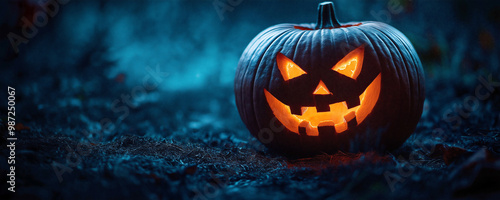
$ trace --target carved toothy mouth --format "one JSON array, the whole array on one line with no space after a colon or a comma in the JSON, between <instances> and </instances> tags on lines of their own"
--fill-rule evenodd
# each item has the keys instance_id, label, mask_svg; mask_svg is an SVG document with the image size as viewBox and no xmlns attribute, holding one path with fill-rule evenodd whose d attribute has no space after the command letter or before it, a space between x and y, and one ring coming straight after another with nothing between
<instances>
[{"instance_id":1,"label":"carved toothy mouth","mask_svg":"<svg viewBox=\"0 0 500 200\"><path fill-rule=\"evenodd\" d=\"M272 95L272 94L264 88L264 92L268 103L273 113L280 122L290 131L299 134L305 134L309 136L319 136L319 130L323 127L332 127L334 130L328 128L324 130L331 130L331 132L341 133L347 130L351 126L355 126L361 123L373 109L379 97L381 85L381 74L379 74L370 84L359 97L360 101L360 105L350 108L348 108L345 101L332 104L329 105L330 111L324 112L318 112L316 107L301 107L301 115L292 114L289 106L283 103Z\"/></svg>"}]
</instances>

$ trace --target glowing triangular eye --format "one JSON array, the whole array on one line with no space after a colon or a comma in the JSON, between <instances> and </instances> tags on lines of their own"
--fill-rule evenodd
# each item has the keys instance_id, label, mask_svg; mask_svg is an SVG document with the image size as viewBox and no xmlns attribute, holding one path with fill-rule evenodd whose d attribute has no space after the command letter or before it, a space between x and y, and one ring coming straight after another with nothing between
<instances>
[{"instance_id":1,"label":"glowing triangular eye","mask_svg":"<svg viewBox=\"0 0 500 200\"><path fill-rule=\"evenodd\" d=\"M356 79L360 73L362 68L364 55L364 46L362 46L352 51L348 54L333 67L332 70L337 71L337 72L342 74L353 79Z\"/></svg>"},{"instance_id":2,"label":"glowing triangular eye","mask_svg":"<svg viewBox=\"0 0 500 200\"><path fill-rule=\"evenodd\" d=\"M285 81L292 79L307 73L303 70L296 64L291 60L282 54L280 53L278 53L277 58L277 64L280 71Z\"/></svg>"}]
</instances>

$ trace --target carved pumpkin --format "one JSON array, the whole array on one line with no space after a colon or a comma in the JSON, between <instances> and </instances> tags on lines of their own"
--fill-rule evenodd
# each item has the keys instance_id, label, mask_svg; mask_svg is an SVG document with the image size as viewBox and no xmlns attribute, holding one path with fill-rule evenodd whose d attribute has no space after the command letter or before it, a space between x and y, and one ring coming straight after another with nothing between
<instances>
[{"instance_id":1,"label":"carved pumpkin","mask_svg":"<svg viewBox=\"0 0 500 200\"><path fill-rule=\"evenodd\" d=\"M240 59L235 80L235 90L236 104L242 119L251 133L267 146L279 151L296 155L304 155L321 152L332 153L338 150L347 151L391 150L400 146L413 132L422 112L424 97L424 76L421 63L413 47L403 34L389 25L378 22L355 22L340 24L335 17L333 3L328 2L319 4L319 15L317 24L282 24L270 27L259 34L248 45Z\"/></svg>"}]
</instances>

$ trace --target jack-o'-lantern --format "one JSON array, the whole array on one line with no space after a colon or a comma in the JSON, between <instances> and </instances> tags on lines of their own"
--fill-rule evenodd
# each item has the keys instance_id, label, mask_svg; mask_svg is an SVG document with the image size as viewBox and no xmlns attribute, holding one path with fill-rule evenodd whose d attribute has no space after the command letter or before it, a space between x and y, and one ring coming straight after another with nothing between
<instances>
[{"instance_id":1,"label":"jack-o'-lantern","mask_svg":"<svg viewBox=\"0 0 500 200\"><path fill-rule=\"evenodd\" d=\"M250 132L266 145L278 151L296 155L305 155L322 152L332 153L338 150L347 151L389 150L399 147L411 135L421 115L424 98L424 78L423 71L419 58L411 44L403 34L389 25L378 22L355 22L340 24L335 17L333 3L326 2L319 5L319 15L317 24L282 24L270 27L255 37L245 50L240 59L235 80L235 92L236 102L240 115Z\"/></svg>"}]
</instances>

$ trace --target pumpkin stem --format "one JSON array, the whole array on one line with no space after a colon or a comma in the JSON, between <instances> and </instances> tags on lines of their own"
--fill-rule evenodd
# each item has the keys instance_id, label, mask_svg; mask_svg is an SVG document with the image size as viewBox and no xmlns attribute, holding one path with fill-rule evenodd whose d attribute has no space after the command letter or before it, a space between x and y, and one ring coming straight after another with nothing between
<instances>
[{"instance_id":1,"label":"pumpkin stem","mask_svg":"<svg viewBox=\"0 0 500 200\"><path fill-rule=\"evenodd\" d=\"M315 29L334 28L338 28L342 26L340 24L336 17L335 13L334 4L331 2L324 2L319 4L318 9L318 18L317 22L316 27Z\"/></svg>"}]
</instances>

